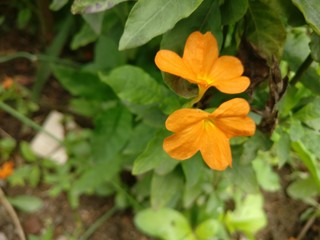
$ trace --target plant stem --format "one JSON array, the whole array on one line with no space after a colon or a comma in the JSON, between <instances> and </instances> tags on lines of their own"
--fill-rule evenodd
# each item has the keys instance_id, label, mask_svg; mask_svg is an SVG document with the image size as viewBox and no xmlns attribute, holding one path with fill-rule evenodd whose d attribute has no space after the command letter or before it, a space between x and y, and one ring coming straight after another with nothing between
<instances>
[{"instance_id":1,"label":"plant stem","mask_svg":"<svg viewBox=\"0 0 320 240\"><path fill-rule=\"evenodd\" d=\"M80 240L85 240L89 239L89 238L96 230L98 228L107 220L118 210L116 206L115 206L106 212L91 225L88 229L79 239Z\"/></svg>"},{"instance_id":2,"label":"plant stem","mask_svg":"<svg viewBox=\"0 0 320 240\"><path fill-rule=\"evenodd\" d=\"M1 202L8 213L17 229L17 234L18 234L20 239L22 240L26 240L26 238L23 230L18 217L14 209L10 203L7 199L2 189L0 187L0 202Z\"/></svg>"},{"instance_id":3,"label":"plant stem","mask_svg":"<svg viewBox=\"0 0 320 240\"><path fill-rule=\"evenodd\" d=\"M0 109L1 109L8 113L20 121L24 124L32 128L37 131L45 133L47 135L56 141L62 146L65 144L62 141L39 125L35 122L30 119L17 111L5 103L0 101Z\"/></svg>"},{"instance_id":4,"label":"plant stem","mask_svg":"<svg viewBox=\"0 0 320 240\"><path fill-rule=\"evenodd\" d=\"M294 76L290 82L291 85L295 85L300 79L302 76L311 65L313 63L313 59L311 55L311 53L310 53L301 65Z\"/></svg>"}]
</instances>

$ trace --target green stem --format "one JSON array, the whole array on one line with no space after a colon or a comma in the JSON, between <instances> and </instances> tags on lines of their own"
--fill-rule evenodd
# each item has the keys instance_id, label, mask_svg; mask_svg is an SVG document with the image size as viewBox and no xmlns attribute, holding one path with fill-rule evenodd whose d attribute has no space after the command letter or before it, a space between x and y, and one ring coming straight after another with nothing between
<instances>
[{"instance_id":1,"label":"green stem","mask_svg":"<svg viewBox=\"0 0 320 240\"><path fill-rule=\"evenodd\" d=\"M31 61L32 62L34 62L38 60L38 56L27 52L18 52L16 53L4 56L0 56L0 63L2 63L7 62L13 60L17 58L25 58Z\"/></svg>"},{"instance_id":2,"label":"green stem","mask_svg":"<svg viewBox=\"0 0 320 240\"><path fill-rule=\"evenodd\" d=\"M294 76L290 82L291 85L295 85L300 79L302 76L307 70L311 65L313 63L313 59L311 55L311 53L310 53L301 65Z\"/></svg>"},{"instance_id":3,"label":"green stem","mask_svg":"<svg viewBox=\"0 0 320 240\"><path fill-rule=\"evenodd\" d=\"M118 210L115 206L106 212L91 225L88 229L79 239L80 240L85 240L89 239L89 238L96 230L97 229L107 220Z\"/></svg>"},{"instance_id":4,"label":"green stem","mask_svg":"<svg viewBox=\"0 0 320 240\"><path fill-rule=\"evenodd\" d=\"M65 144L62 141L39 125L27 117L23 115L5 103L0 101L0 109L8 113L20 121L24 124L32 128L37 131L45 133L47 135L56 141L62 146Z\"/></svg>"}]
</instances>

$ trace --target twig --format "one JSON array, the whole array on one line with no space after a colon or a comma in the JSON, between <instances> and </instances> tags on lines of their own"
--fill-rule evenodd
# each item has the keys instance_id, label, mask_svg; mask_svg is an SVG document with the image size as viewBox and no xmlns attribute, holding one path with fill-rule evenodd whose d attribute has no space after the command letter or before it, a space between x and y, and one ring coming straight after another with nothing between
<instances>
[{"instance_id":1,"label":"twig","mask_svg":"<svg viewBox=\"0 0 320 240\"><path fill-rule=\"evenodd\" d=\"M20 239L22 240L26 240L26 238L23 230L17 215L14 209L10 203L7 199L1 187L0 189L0 203L1 201L3 205L6 210L10 216L13 222L16 227L17 231L17 235L18 234Z\"/></svg>"},{"instance_id":2,"label":"twig","mask_svg":"<svg viewBox=\"0 0 320 240\"><path fill-rule=\"evenodd\" d=\"M318 214L318 212L315 212L310 218L304 226L300 232L296 240L302 240L307 232L314 222L315 221Z\"/></svg>"},{"instance_id":3,"label":"twig","mask_svg":"<svg viewBox=\"0 0 320 240\"><path fill-rule=\"evenodd\" d=\"M1 109L8 113L26 125L36 130L44 133L56 141L62 146L64 146L64 143L54 135L47 131L35 122L20 113L5 103L0 101L0 109Z\"/></svg>"},{"instance_id":4,"label":"twig","mask_svg":"<svg viewBox=\"0 0 320 240\"><path fill-rule=\"evenodd\" d=\"M79 239L80 240L85 240L89 239L89 238L96 230L98 228L107 220L119 209L115 206L106 212L91 225L88 229Z\"/></svg>"},{"instance_id":5,"label":"twig","mask_svg":"<svg viewBox=\"0 0 320 240\"><path fill-rule=\"evenodd\" d=\"M301 77L311 65L313 63L313 59L311 55L311 53L310 53L301 65L294 76L290 82L291 85L294 85L299 81Z\"/></svg>"}]
</instances>

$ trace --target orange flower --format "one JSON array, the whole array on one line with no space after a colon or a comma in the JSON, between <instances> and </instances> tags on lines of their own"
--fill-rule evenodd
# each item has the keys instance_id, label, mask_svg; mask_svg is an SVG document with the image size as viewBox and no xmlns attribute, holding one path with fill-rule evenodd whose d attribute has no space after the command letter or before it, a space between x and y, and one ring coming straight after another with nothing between
<instances>
[{"instance_id":1,"label":"orange flower","mask_svg":"<svg viewBox=\"0 0 320 240\"><path fill-rule=\"evenodd\" d=\"M0 179L4 179L8 177L12 174L13 170L13 166L14 166L13 162L9 161L10 162L5 162L0 169Z\"/></svg>"},{"instance_id":2,"label":"orange flower","mask_svg":"<svg viewBox=\"0 0 320 240\"><path fill-rule=\"evenodd\" d=\"M239 59L233 56L226 56L218 57L218 45L214 36L209 32L202 34L198 31L192 33L188 38L185 45L183 56L182 58L174 52L167 50L160 50L156 55L155 62L159 69L165 72L179 76L187 80L191 83L197 84L199 89L199 95L196 101L199 101L209 87L215 87L222 92L230 94L240 93L246 90L250 83L249 78L242 76L244 69Z\"/></svg>"},{"instance_id":3,"label":"orange flower","mask_svg":"<svg viewBox=\"0 0 320 240\"><path fill-rule=\"evenodd\" d=\"M13 79L10 77L6 77L4 81L3 80L2 85L3 89L7 89L11 88L11 87L13 84Z\"/></svg>"},{"instance_id":4,"label":"orange flower","mask_svg":"<svg viewBox=\"0 0 320 240\"><path fill-rule=\"evenodd\" d=\"M235 98L220 105L212 114L199 109L180 109L171 114L166 121L166 128L175 133L171 136L167 137L164 141L163 148L172 158L179 160L184 160L190 158L199 151L200 151L204 160L209 167L216 170L223 170L228 166L232 166L232 157L229 143L229 139L236 136L252 136L255 131L255 124L253 120L247 116L248 112L250 111L250 107L246 100L239 98Z\"/></svg>"}]
</instances>

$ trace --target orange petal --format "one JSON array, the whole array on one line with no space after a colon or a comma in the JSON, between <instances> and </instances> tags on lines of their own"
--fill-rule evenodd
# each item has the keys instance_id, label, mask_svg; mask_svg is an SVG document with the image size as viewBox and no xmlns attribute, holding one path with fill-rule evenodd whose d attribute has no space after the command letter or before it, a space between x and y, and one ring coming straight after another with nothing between
<instances>
[{"instance_id":1,"label":"orange petal","mask_svg":"<svg viewBox=\"0 0 320 240\"><path fill-rule=\"evenodd\" d=\"M229 117L225 118L219 118L215 119L214 124L225 133L228 138L234 137L237 136L251 136L254 134L256 127L255 123L251 118L247 117Z\"/></svg>"},{"instance_id":2,"label":"orange petal","mask_svg":"<svg viewBox=\"0 0 320 240\"><path fill-rule=\"evenodd\" d=\"M249 87L250 83L250 79L246 77L241 77L244 70L241 62L238 58L231 56L223 56L218 58L214 64L209 75L212 82L211 84L215 87L222 92L230 94L240 93L244 91Z\"/></svg>"},{"instance_id":3,"label":"orange petal","mask_svg":"<svg viewBox=\"0 0 320 240\"><path fill-rule=\"evenodd\" d=\"M233 56L222 56L217 59L212 67L210 72L209 74L210 78L214 79L214 81L223 80L229 80L235 78L236 78L242 75L244 70L241 61L237 58Z\"/></svg>"},{"instance_id":4,"label":"orange petal","mask_svg":"<svg viewBox=\"0 0 320 240\"><path fill-rule=\"evenodd\" d=\"M218 57L218 45L216 40L214 36L209 32L203 34L197 31L192 33L188 38L185 45L183 57L183 61L192 68L194 73L204 75L209 73L214 63Z\"/></svg>"},{"instance_id":5,"label":"orange petal","mask_svg":"<svg viewBox=\"0 0 320 240\"><path fill-rule=\"evenodd\" d=\"M246 100L241 98L235 98L223 103L211 114L210 113L210 118L228 117L241 116L245 116L249 113L250 109L250 106Z\"/></svg>"},{"instance_id":6,"label":"orange petal","mask_svg":"<svg viewBox=\"0 0 320 240\"><path fill-rule=\"evenodd\" d=\"M237 78L226 80L218 80L214 85L218 90L224 93L231 94L235 94L244 92L249 86L250 84L250 79L246 77L242 76Z\"/></svg>"},{"instance_id":7,"label":"orange petal","mask_svg":"<svg viewBox=\"0 0 320 240\"><path fill-rule=\"evenodd\" d=\"M199 109L192 109L187 108L183 109L180 109L172 113L167 119L165 124L167 129L170 131L174 132L183 131L183 129L185 129L189 127L191 127L195 124L198 123L209 116L209 113L206 112Z\"/></svg>"},{"instance_id":8,"label":"orange petal","mask_svg":"<svg viewBox=\"0 0 320 240\"><path fill-rule=\"evenodd\" d=\"M206 130L202 137L200 151L204 160L208 166L212 169L223 171L226 167L231 166L232 162L232 158L231 151L228 138L224 134L221 130L220 130L212 123L207 123Z\"/></svg>"},{"instance_id":9,"label":"orange petal","mask_svg":"<svg viewBox=\"0 0 320 240\"><path fill-rule=\"evenodd\" d=\"M159 69L163 71L174 75L179 76L188 80L196 79L195 75L190 68L188 68L180 56L173 52L168 50L161 50L156 54L155 61L155 62Z\"/></svg>"},{"instance_id":10,"label":"orange petal","mask_svg":"<svg viewBox=\"0 0 320 240\"><path fill-rule=\"evenodd\" d=\"M183 160L187 159L191 157L198 151L202 141L203 127L203 122L198 123L192 126L183 130L183 131L176 133L171 136L164 139L163 145L163 149L173 158L179 160Z\"/></svg>"}]
</instances>

